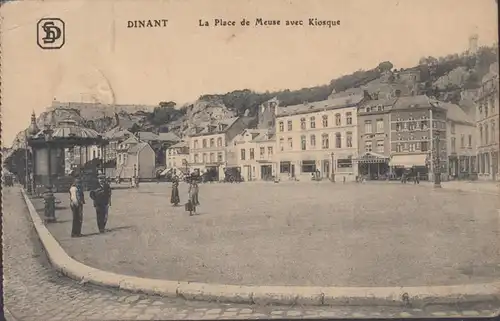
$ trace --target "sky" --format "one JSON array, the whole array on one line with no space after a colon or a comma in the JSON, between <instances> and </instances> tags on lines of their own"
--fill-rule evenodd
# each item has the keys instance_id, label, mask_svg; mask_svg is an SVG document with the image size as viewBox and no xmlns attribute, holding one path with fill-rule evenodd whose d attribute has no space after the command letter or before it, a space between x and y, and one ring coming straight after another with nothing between
<instances>
[{"instance_id":1,"label":"sky","mask_svg":"<svg viewBox=\"0 0 500 321\"><path fill-rule=\"evenodd\" d=\"M478 34L480 45L490 45L498 41L496 3L492 0L291 0L184 0L180 1L156 0L105 0L35 1L8 2L0 8L2 45L2 143L9 146L17 133L28 126L31 112L41 113L54 101L96 101L104 103L157 105L160 101L172 100L180 103L194 101L202 94L221 93L247 88L259 91L301 88L325 84L336 77L359 70L376 67L379 62L390 60L397 68L414 66L422 56L442 56L467 50L469 35ZM60 50L43 50L37 46L37 21L45 17L61 18L65 22L66 43ZM304 26L254 26L255 18L265 19L296 20L313 18L340 21L340 25L332 28ZM168 19L167 28L127 28L128 20ZM236 21L236 27L199 27L199 19L210 21L221 19ZM251 26L245 27L238 24L244 18L251 21Z\"/></svg>"}]
</instances>

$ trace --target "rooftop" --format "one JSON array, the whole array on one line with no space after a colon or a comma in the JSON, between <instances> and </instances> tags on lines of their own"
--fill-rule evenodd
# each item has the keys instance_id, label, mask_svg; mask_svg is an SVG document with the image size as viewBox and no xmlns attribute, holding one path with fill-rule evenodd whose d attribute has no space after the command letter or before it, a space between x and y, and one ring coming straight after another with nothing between
<instances>
[{"instance_id":1,"label":"rooftop","mask_svg":"<svg viewBox=\"0 0 500 321\"><path fill-rule=\"evenodd\" d=\"M461 108L457 105L451 103L441 102L440 101L440 106L444 107L447 111L447 119L458 122L469 124L474 127L474 120Z\"/></svg>"},{"instance_id":2,"label":"rooftop","mask_svg":"<svg viewBox=\"0 0 500 321\"><path fill-rule=\"evenodd\" d=\"M288 116L302 114L313 113L322 111L326 110L337 109L353 106L355 106L364 100L364 95L360 95L356 95L334 98L328 99L323 101L307 103L296 105L284 107L278 107L277 114L278 112L278 117Z\"/></svg>"},{"instance_id":3,"label":"rooftop","mask_svg":"<svg viewBox=\"0 0 500 321\"><path fill-rule=\"evenodd\" d=\"M394 110L400 110L412 108L424 108L439 107L443 108L441 105L442 103L434 99L432 99L425 95L419 95L417 96L407 96L399 97L393 107Z\"/></svg>"},{"instance_id":4,"label":"rooftop","mask_svg":"<svg viewBox=\"0 0 500 321\"><path fill-rule=\"evenodd\" d=\"M150 144L148 144L144 142L140 142L130 147L127 152L129 154L135 155L139 153L142 149L149 145Z\"/></svg>"}]
</instances>

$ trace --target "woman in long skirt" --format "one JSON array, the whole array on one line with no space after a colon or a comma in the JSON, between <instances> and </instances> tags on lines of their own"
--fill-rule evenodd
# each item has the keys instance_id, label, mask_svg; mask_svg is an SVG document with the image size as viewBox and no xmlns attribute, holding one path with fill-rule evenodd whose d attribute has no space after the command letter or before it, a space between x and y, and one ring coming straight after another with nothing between
<instances>
[{"instance_id":1,"label":"woman in long skirt","mask_svg":"<svg viewBox=\"0 0 500 321\"><path fill-rule=\"evenodd\" d=\"M178 189L179 184L179 180L175 177L172 184L171 200L171 204L175 205L173 206L178 206L180 202L179 190Z\"/></svg>"}]
</instances>

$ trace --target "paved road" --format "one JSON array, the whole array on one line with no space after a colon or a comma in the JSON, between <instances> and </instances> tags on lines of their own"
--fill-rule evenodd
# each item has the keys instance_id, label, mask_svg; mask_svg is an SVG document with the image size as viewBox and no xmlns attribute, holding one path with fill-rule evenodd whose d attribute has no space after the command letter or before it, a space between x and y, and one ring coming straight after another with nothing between
<instances>
[{"instance_id":1,"label":"paved road","mask_svg":"<svg viewBox=\"0 0 500 321\"><path fill-rule=\"evenodd\" d=\"M67 205L67 195L57 195L63 202L63 209L56 211L61 223L50 225L49 229L69 254L87 265L118 273L152 278L232 284L348 286L403 286L442 285L489 282L500 277L498 198L492 195L441 190L407 184L339 184L307 182L258 183L235 184L206 184L200 186L200 201L199 216L189 217L182 207L173 208L169 202L170 184L141 184L139 189L115 190L109 218L110 233L98 236L94 211L91 204L86 204L83 232L88 236L77 240L70 237L71 215ZM186 199L186 185L181 184L181 199ZM95 247L106 250L105 256L94 253ZM43 208L42 200L34 201L36 208Z\"/></svg>"},{"instance_id":2,"label":"paved road","mask_svg":"<svg viewBox=\"0 0 500 321\"><path fill-rule=\"evenodd\" d=\"M141 295L81 284L56 274L50 267L28 217L27 209L17 188L7 188L3 190L4 272L4 288L5 304L8 311L6 315L8 321L37 320L111 320L198 319L236 319L281 318L312 318L381 317L385 318L402 317L449 316L491 316L497 307L486 304L478 304L466 306L428 306L424 309L376 307L310 307L258 306L197 302Z\"/></svg>"}]
</instances>

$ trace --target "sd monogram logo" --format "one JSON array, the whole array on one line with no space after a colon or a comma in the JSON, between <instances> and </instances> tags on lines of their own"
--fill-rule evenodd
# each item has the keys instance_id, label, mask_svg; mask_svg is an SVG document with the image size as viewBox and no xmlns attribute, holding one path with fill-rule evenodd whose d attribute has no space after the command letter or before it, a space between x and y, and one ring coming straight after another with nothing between
<instances>
[{"instance_id":1,"label":"sd monogram logo","mask_svg":"<svg viewBox=\"0 0 500 321\"><path fill-rule=\"evenodd\" d=\"M65 43L65 24L61 19L57 18L44 18L40 19L37 25L37 42L39 47L43 49L58 49L62 48Z\"/></svg>"}]
</instances>

